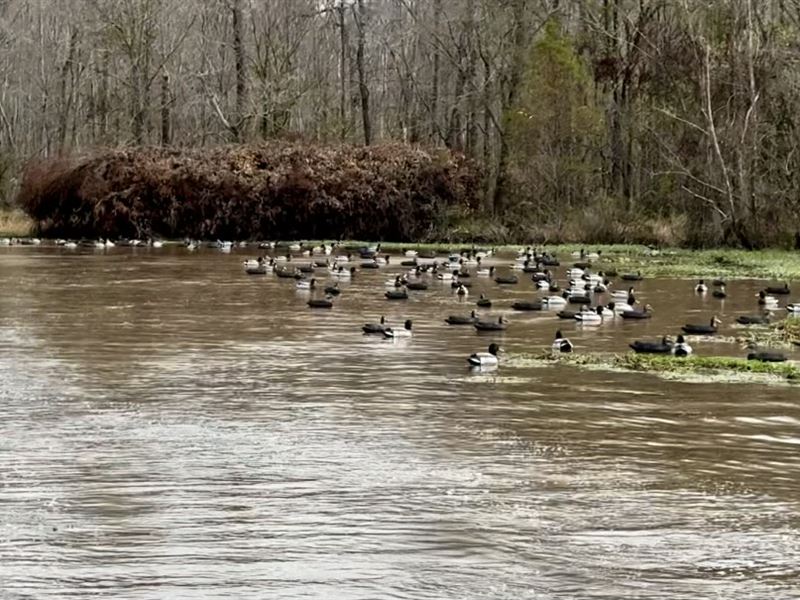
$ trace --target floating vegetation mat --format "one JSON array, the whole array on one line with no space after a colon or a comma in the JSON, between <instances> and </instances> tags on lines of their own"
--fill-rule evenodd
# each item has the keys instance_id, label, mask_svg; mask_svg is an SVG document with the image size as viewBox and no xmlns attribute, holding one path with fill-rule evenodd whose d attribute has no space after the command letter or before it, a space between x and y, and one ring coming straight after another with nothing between
<instances>
[{"instance_id":1,"label":"floating vegetation mat","mask_svg":"<svg viewBox=\"0 0 800 600\"><path fill-rule=\"evenodd\" d=\"M795 362L775 363L767 363L731 357L713 357L693 356L686 358L659 355L625 354L557 354L545 353L538 355L525 355L515 357L507 363L513 367L524 367L560 364L584 368L600 370L645 372L655 374L666 379L700 383L725 382L774 384L800 383L800 368Z\"/></svg>"}]
</instances>

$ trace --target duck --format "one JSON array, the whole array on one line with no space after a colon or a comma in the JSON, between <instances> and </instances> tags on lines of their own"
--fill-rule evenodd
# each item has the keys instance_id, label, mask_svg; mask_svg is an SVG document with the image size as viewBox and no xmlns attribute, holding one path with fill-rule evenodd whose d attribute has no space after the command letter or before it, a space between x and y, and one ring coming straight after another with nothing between
<instances>
[{"instance_id":1,"label":"duck","mask_svg":"<svg viewBox=\"0 0 800 600\"><path fill-rule=\"evenodd\" d=\"M786 309L789 313L796 314L800 314L800 303L792 303L786 305Z\"/></svg>"},{"instance_id":2,"label":"duck","mask_svg":"<svg viewBox=\"0 0 800 600\"><path fill-rule=\"evenodd\" d=\"M412 281L406 283L406 289L414 291L423 291L427 290L429 286L426 282L422 281Z\"/></svg>"},{"instance_id":3,"label":"duck","mask_svg":"<svg viewBox=\"0 0 800 600\"><path fill-rule=\"evenodd\" d=\"M678 335L675 343L672 348L672 354L677 357L686 357L690 356L693 352L692 348L685 340L684 335Z\"/></svg>"},{"instance_id":4,"label":"duck","mask_svg":"<svg viewBox=\"0 0 800 600\"><path fill-rule=\"evenodd\" d=\"M384 333L383 331L385 337L394 339L401 338L408 338L412 336L412 320L406 320L403 329L397 329L389 327L385 328Z\"/></svg>"},{"instance_id":5,"label":"duck","mask_svg":"<svg viewBox=\"0 0 800 600\"><path fill-rule=\"evenodd\" d=\"M656 342L642 341L637 340L628 345L635 353L644 354L667 354L671 353L674 345L667 336L663 336L661 340Z\"/></svg>"},{"instance_id":6,"label":"duck","mask_svg":"<svg viewBox=\"0 0 800 600\"><path fill-rule=\"evenodd\" d=\"M574 347L571 341L563 336L561 330L557 330L551 347L553 352L564 353L569 353L573 352Z\"/></svg>"},{"instance_id":7,"label":"duck","mask_svg":"<svg viewBox=\"0 0 800 600\"><path fill-rule=\"evenodd\" d=\"M726 289L725 285L723 285L716 289L712 292L712 296L715 298L721 299L725 299L727 296Z\"/></svg>"},{"instance_id":8,"label":"duck","mask_svg":"<svg viewBox=\"0 0 800 600\"><path fill-rule=\"evenodd\" d=\"M626 301L622 302L616 301L612 303L614 306L614 311L618 314L635 310L637 304L637 300L634 295L631 294Z\"/></svg>"},{"instance_id":9,"label":"duck","mask_svg":"<svg viewBox=\"0 0 800 600\"><path fill-rule=\"evenodd\" d=\"M492 367L498 365L498 355L501 351L501 349L495 342L489 345L487 352L480 352L471 354L467 360L470 365L474 367Z\"/></svg>"},{"instance_id":10,"label":"duck","mask_svg":"<svg viewBox=\"0 0 800 600\"><path fill-rule=\"evenodd\" d=\"M748 360L771 363L786 362L787 358L784 354L774 351L756 351L748 354L747 357Z\"/></svg>"},{"instance_id":11,"label":"duck","mask_svg":"<svg viewBox=\"0 0 800 600\"><path fill-rule=\"evenodd\" d=\"M682 327L682 331L687 334L702 335L712 335L718 332L718 327L721 323L721 321L717 316L713 316L708 325L694 324L687 324Z\"/></svg>"},{"instance_id":12,"label":"duck","mask_svg":"<svg viewBox=\"0 0 800 600\"><path fill-rule=\"evenodd\" d=\"M478 267L479 267L476 271L476 276L483 277L491 277L494 272L494 266L487 268L480 268L480 258L478 261Z\"/></svg>"},{"instance_id":13,"label":"duck","mask_svg":"<svg viewBox=\"0 0 800 600\"><path fill-rule=\"evenodd\" d=\"M602 323L603 319L602 312L602 307L598 307L597 309L593 310L587 310L578 312L575 316L575 320L583 324L597 324Z\"/></svg>"},{"instance_id":14,"label":"duck","mask_svg":"<svg viewBox=\"0 0 800 600\"><path fill-rule=\"evenodd\" d=\"M694 289L695 292L699 294L703 294L707 293L708 289L708 287L703 279L701 279L697 284Z\"/></svg>"},{"instance_id":15,"label":"duck","mask_svg":"<svg viewBox=\"0 0 800 600\"><path fill-rule=\"evenodd\" d=\"M464 298L466 298L469 294L469 292L467 288L464 284L465 283L460 283L457 289L456 288L456 293L459 297Z\"/></svg>"},{"instance_id":16,"label":"duck","mask_svg":"<svg viewBox=\"0 0 800 600\"><path fill-rule=\"evenodd\" d=\"M483 308L491 308L492 304L492 301L483 294L481 294L480 297L476 303L477 306Z\"/></svg>"},{"instance_id":17,"label":"duck","mask_svg":"<svg viewBox=\"0 0 800 600\"><path fill-rule=\"evenodd\" d=\"M450 325L470 325L474 323L477 319L476 312L473 310L470 315L466 316L460 315L451 315L446 318L445 322Z\"/></svg>"},{"instance_id":18,"label":"duck","mask_svg":"<svg viewBox=\"0 0 800 600\"><path fill-rule=\"evenodd\" d=\"M759 305L764 306L768 309L774 309L778 307L778 299L773 296L767 295L767 293L762 290L755 296L759 298L758 303Z\"/></svg>"},{"instance_id":19,"label":"duck","mask_svg":"<svg viewBox=\"0 0 800 600\"><path fill-rule=\"evenodd\" d=\"M333 307L332 297L327 296L323 299L311 299L306 303L311 308L316 308L329 309Z\"/></svg>"},{"instance_id":20,"label":"duck","mask_svg":"<svg viewBox=\"0 0 800 600\"><path fill-rule=\"evenodd\" d=\"M495 277L495 283L502 285L515 285L520 281L516 275L509 275L507 276L499 276Z\"/></svg>"},{"instance_id":21,"label":"duck","mask_svg":"<svg viewBox=\"0 0 800 600\"><path fill-rule=\"evenodd\" d=\"M542 305L552 308L553 307L564 307L567 303L567 296L561 295L563 296L549 296L542 299Z\"/></svg>"},{"instance_id":22,"label":"duck","mask_svg":"<svg viewBox=\"0 0 800 600\"><path fill-rule=\"evenodd\" d=\"M335 282L332 286L328 286L324 288L325 295L336 296L341 295L341 290L339 287L339 283Z\"/></svg>"},{"instance_id":23,"label":"duck","mask_svg":"<svg viewBox=\"0 0 800 600\"><path fill-rule=\"evenodd\" d=\"M356 267L352 267L348 270L341 266L340 266L331 274L341 279L351 279L356 272Z\"/></svg>"},{"instance_id":24,"label":"duck","mask_svg":"<svg viewBox=\"0 0 800 600\"><path fill-rule=\"evenodd\" d=\"M408 294L406 288L402 288L398 290L390 290L385 292L385 296L387 300L408 300Z\"/></svg>"},{"instance_id":25,"label":"duck","mask_svg":"<svg viewBox=\"0 0 800 600\"><path fill-rule=\"evenodd\" d=\"M504 317L500 316L497 321L490 321L476 320L474 323L474 327L479 331L502 331L507 329L507 322Z\"/></svg>"},{"instance_id":26,"label":"duck","mask_svg":"<svg viewBox=\"0 0 800 600\"><path fill-rule=\"evenodd\" d=\"M621 279L625 281L641 281L644 279L640 271L633 273L628 273L621 275Z\"/></svg>"},{"instance_id":27,"label":"duck","mask_svg":"<svg viewBox=\"0 0 800 600\"><path fill-rule=\"evenodd\" d=\"M635 295L635 291L633 287L629 287L627 291L618 290L611 293L611 297L617 300L624 301L630 297Z\"/></svg>"},{"instance_id":28,"label":"duck","mask_svg":"<svg viewBox=\"0 0 800 600\"><path fill-rule=\"evenodd\" d=\"M650 319L652 316L653 309L650 304L646 304L642 310L638 310L634 309L625 311L620 313L622 318L628 320L637 320Z\"/></svg>"},{"instance_id":29,"label":"duck","mask_svg":"<svg viewBox=\"0 0 800 600\"><path fill-rule=\"evenodd\" d=\"M406 258L416 258L419 253L415 250L411 249L409 250L405 250L403 253Z\"/></svg>"},{"instance_id":30,"label":"duck","mask_svg":"<svg viewBox=\"0 0 800 600\"><path fill-rule=\"evenodd\" d=\"M392 279L386 280L385 287L390 288L398 288L402 287L405 283L405 278L399 275Z\"/></svg>"},{"instance_id":31,"label":"duck","mask_svg":"<svg viewBox=\"0 0 800 600\"><path fill-rule=\"evenodd\" d=\"M372 335L376 334L383 335L386 328L385 323L385 317L381 315L379 323L368 323L363 325L362 328L363 333L367 335Z\"/></svg>"},{"instance_id":32,"label":"duck","mask_svg":"<svg viewBox=\"0 0 800 600\"><path fill-rule=\"evenodd\" d=\"M785 283L781 286L770 286L766 287L764 291L768 294L783 295L789 295L791 292L788 283Z\"/></svg>"},{"instance_id":33,"label":"duck","mask_svg":"<svg viewBox=\"0 0 800 600\"><path fill-rule=\"evenodd\" d=\"M544 305L538 300L536 301L517 301L512 304L511 309L518 311L541 311Z\"/></svg>"},{"instance_id":34,"label":"duck","mask_svg":"<svg viewBox=\"0 0 800 600\"><path fill-rule=\"evenodd\" d=\"M737 317L736 322L742 325L762 325L769 324L772 318L767 314L763 315L744 315Z\"/></svg>"}]
</instances>

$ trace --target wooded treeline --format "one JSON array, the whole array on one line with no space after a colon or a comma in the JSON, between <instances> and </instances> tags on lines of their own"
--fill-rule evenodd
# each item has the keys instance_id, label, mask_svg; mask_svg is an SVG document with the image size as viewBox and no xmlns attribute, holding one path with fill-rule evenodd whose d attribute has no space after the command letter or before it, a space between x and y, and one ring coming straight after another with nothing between
<instances>
[{"instance_id":1,"label":"wooded treeline","mask_svg":"<svg viewBox=\"0 0 800 600\"><path fill-rule=\"evenodd\" d=\"M800 2L794 0L275 0L0 0L0 175L7 200L12 197L25 161L100 147L160 145L190 148L285 138L317 142L377 144L390 141L444 147L474 159L484 174L479 208L454 215L461 228L479 230L494 237L543 240L638 241L699 245L732 244L748 247L791 244L797 231L800 194Z\"/></svg>"}]
</instances>

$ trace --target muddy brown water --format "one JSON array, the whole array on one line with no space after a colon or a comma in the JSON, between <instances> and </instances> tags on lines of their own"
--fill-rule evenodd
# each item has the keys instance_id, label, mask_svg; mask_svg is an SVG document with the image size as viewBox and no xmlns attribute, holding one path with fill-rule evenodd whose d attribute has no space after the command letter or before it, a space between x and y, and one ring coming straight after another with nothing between
<instances>
[{"instance_id":1,"label":"muddy brown water","mask_svg":"<svg viewBox=\"0 0 800 600\"><path fill-rule=\"evenodd\" d=\"M105 251L71 251L48 248L0 248L0 598L436 598L799 598L800 592L800 390L796 387L670 382L648 375L514 364L514 354L546 349L559 326L582 351L622 351L631 340L677 332L677 325L723 316L722 335L734 335L733 317L754 311L759 281L733 281L727 301L693 296L691 280L652 280L636 284L640 297L656 307L653 320L580 328L546 313L512 313L510 302L537 296L529 279L512 288L475 278L471 298L459 303L448 284L434 284L405 303L383 300L384 282L401 271L399 266L358 273L330 311L310 311L291 280L245 276L240 261L255 251L113 249ZM448 314L466 313L483 290L511 320L506 333L487 336L442 322ZM394 325L413 318L414 339L395 343L361 335L360 327L384 314ZM466 370L465 356L499 340L512 358L497 371L475 374ZM697 342L699 353L743 355L746 351L731 343Z\"/></svg>"}]
</instances>

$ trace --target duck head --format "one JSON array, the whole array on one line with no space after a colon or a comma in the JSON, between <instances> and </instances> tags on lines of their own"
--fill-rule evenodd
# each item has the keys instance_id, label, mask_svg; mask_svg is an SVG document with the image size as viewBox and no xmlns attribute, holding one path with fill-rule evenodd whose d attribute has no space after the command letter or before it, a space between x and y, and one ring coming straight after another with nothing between
<instances>
[{"instance_id":1,"label":"duck head","mask_svg":"<svg viewBox=\"0 0 800 600\"><path fill-rule=\"evenodd\" d=\"M502 351L498 344L494 343L491 343L488 348L488 352L493 355L496 356Z\"/></svg>"}]
</instances>

